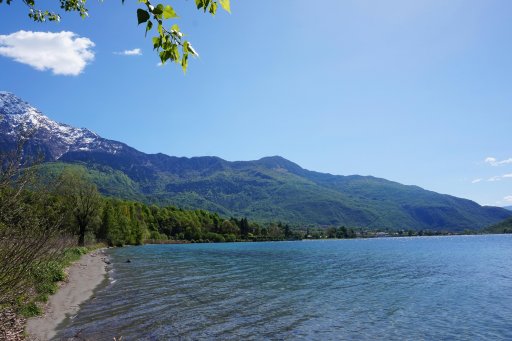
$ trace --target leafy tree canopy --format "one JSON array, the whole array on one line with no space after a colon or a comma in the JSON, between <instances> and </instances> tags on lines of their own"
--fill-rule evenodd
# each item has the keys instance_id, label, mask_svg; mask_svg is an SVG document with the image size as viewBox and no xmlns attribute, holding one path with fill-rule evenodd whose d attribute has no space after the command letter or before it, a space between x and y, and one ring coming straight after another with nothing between
<instances>
[{"instance_id":1,"label":"leafy tree canopy","mask_svg":"<svg viewBox=\"0 0 512 341\"><path fill-rule=\"evenodd\" d=\"M189 41L184 39L184 35L177 24L169 24L168 20L176 19L178 15L172 6L164 3L153 3L149 0L136 0L142 5L136 12L138 24L145 26L145 33L146 35L155 28L157 34L152 38L153 48L159 55L162 65L169 60L180 64L184 72L187 70L189 54L198 57L198 54ZM42 1L30 0L20 0L29 8L28 17L36 22L57 21L61 21L61 16L56 12L38 7ZM230 13L230 0L195 0L195 4L198 10L215 15L219 6L226 11ZM86 0L59 0L59 7L66 12L74 12L79 14L83 18L88 17L88 10L86 7ZM0 0L0 4L4 3L9 5L15 0ZM126 0L120 0L124 4Z\"/></svg>"}]
</instances>

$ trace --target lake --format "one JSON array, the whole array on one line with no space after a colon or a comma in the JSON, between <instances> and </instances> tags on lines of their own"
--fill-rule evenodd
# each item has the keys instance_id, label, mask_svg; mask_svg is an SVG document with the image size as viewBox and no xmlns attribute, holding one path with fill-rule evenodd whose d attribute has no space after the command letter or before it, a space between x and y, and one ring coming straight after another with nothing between
<instances>
[{"instance_id":1,"label":"lake","mask_svg":"<svg viewBox=\"0 0 512 341\"><path fill-rule=\"evenodd\" d=\"M83 305L78 315L61 326L57 338L68 338L76 335L89 340L109 340L123 335L123 340L185 340L208 339L256 340L267 339L290 340L467 340L486 339L499 340L512 339L512 235L391 238L289 242L164 245L151 245L109 249L112 265L109 284L97 290L95 297Z\"/></svg>"}]
</instances>

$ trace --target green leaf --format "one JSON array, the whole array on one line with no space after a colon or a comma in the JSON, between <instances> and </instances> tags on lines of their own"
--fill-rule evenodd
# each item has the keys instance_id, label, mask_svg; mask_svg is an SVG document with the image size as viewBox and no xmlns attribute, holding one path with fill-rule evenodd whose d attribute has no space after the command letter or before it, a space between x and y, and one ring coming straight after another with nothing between
<instances>
[{"instance_id":1,"label":"green leaf","mask_svg":"<svg viewBox=\"0 0 512 341\"><path fill-rule=\"evenodd\" d=\"M220 4L223 9L229 13L231 13L230 6L230 0L219 0Z\"/></svg>"},{"instance_id":2,"label":"green leaf","mask_svg":"<svg viewBox=\"0 0 512 341\"><path fill-rule=\"evenodd\" d=\"M195 0L195 1L197 8L197 9L201 9L203 6L203 0Z\"/></svg>"},{"instance_id":3,"label":"green leaf","mask_svg":"<svg viewBox=\"0 0 512 341\"><path fill-rule=\"evenodd\" d=\"M169 5L168 5L164 8L163 13L164 20L165 19L175 18L178 17L176 13L173 8Z\"/></svg>"},{"instance_id":4,"label":"green leaf","mask_svg":"<svg viewBox=\"0 0 512 341\"><path fill-rule=\"evenodd\" d=\"M148 21L150 17L149 13L145 10L139 8L138 10L137 8L137 15L138 23L140 26L140 24Z\"/></svg>"},{"instance_id":5,"label":"green leaf","mask_svg":"<svg viewBox=\"0 0 512 341\"><path fill-rule=\"evenodd\" d=\"M146 35L147 37L147 32L151 30L153 26L153 25L152 21L148 21L147 23L146 30Z\"/></svg>"},{"instance_id":6,"label":"green leaf","mask_svg":"<svg viewBox=\"0 0 512 341\"><path fill-rule=\"evenodd\" d=\"M156 49L160 47L161 45L161 38L159 37L153 37L152 40L154 49Z\"/></svg>"},{"instance_id":7,"label":"green leaf","mask_svg":"<svg viewBox=\"0 0 512 341\"><path fill-rule=\"evenodd\" d=\"M181 39L183 37L183 33L179 31L172 28L171 27L171 31L172 35L178 39Z\"/></svg>"},{"instance_id":8,"label":"green leaf","mask_svg":"<svg viewBox=\"0 0 512 341\"><path fill-rule=\"evenodd\" d=\"M162 4L158 4L152 11L154 15L156 15L158 18L164 11L164 6Z\"/></svg>"},{"instance_id":9,"label":"green leaf","mask_svg":"<svg viewBox=\"0 0 512 341\"><path fill-rule=\"evenodd\" d=\"M170 50L172 46L172 42L168 39L167 40L167 36L164 36L165 39L162 40L162 48L165 50Z\"/></svg>"},{"instance_id":10,"label":"green leaf","mask_svg":"<svg viewBox=\"0 0 512 341\"><path fill-rule=\"evenodd\" d=\"M186 48L187 52L189 52L193 55L197 57L199 57L199 55L192 46L189 42L185 42L184 44L184 48Z\"/></svg>"},{"instance_id":11,"label":"green leaf","mask_svg":"<svg viewBox=\"0 0 512 341\"><path fill-rule=\"evenodd\" d=\"M166 60L168 59L167 52L168 51L161 51L159 54L160 59L162 64L165 64Z\"/></svg>"},{"instance_id":12,"label":"green leaf","mask_svg":"<svg viewBox=\"0 0 512 341\"><path fill-rule=\"evenodd\" d=\"M171 60L176 61L178 61L180 57L178 47L178 45L174 44L173 44L169 52L171 53Z\"/></svg>"},{"instance_id":13,"label":"green leaf","mask_svg":"<svg viewBox=\"0 0 512 341\"><path fill-rule=\"evenodd\" d=\"M176 24L175 24L171 26L171 32L173 32L173 33L181 38L183 35L180 31L179 26Z\"/></svg>"},{"instance_id":14,"label":"green leaf","mask_svg":"<svg viewBox=\"0 0 512 341\"><path fill-rule=\"evenodd\" d=\"M203 0L203 9L205 13L207 9L211 1L212 0Z\"/></svg>"},{"instance_id":15,"label":"green leaf","mask_svg":"<svg viewBox=\"0 0 512 341\"><path fill-rule=\"evenodd\" d=\"M186 73L188 65L188 55L189 54L185 53L184 54L181 61L181 65L184 73Z\"/></svg>"},{"instance_id":16,"label":"green leaf","mask_svg":"<svg viewBox=\"0 0 512 341\"><path fill-rule=\"evenodd\" d=\"M217 8L217 4L216 2L212 2L211 6L210 7L209 12L213 15L217 14L216 13Z\"/></svg>"}]
</instances>

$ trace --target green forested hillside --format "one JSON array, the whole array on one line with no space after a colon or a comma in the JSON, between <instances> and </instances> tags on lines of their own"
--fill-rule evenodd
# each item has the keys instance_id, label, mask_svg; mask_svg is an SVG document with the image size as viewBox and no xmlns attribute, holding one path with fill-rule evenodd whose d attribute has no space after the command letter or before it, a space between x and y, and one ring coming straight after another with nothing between
<instances>
[{"instance_id":1,"label":"green forested hillside","mask_svg":"<svg viewBox=\"0 0 512 341\"><path fill-rule=\"evenodd\" d=\"M512 233L512 217L510 217L501 222L498 223L486 228L485 231L491 233Z\"/></svg>"},{"instance_id":2,"label":"green forested hillside","mask_svg":"<svg viewBox=\"0 0 512 341\"><path fill-rule=\"evenodd\" d=\"M46 163L36 166L41 170L40 174L48 180L55 180L62 174L65 169L70 170L84 170L88 180L96 184L100 188L102 192L112 197L120 198L128 200L141 201L145 201L146 197L140 193L139 184L134 181L121 171L117 171L107 166L96 165L88 167L83 164L74 164L58 162L53 163Z\"/></svg>"},{"instance_id":3,"label":"green forested hillside","mask_svg":"<svg viewBox=\"0 0 512 341\"><path fill-rule=\"evenodd\" d=\"M258 221L281 221L292 224L341 225L373 229L423 229L457 231L483 228L508 217L511 213L501 208L483 207L471 201L424 190L416 186L407 186L394 182L369 176L337 176L309 171L281 157L270 157L255 161L241 162L230 162L214 157L184 158L170 157L162 154L148 155L132 150L122 155L112 155L104 153L68 153L60 159L66 162L46 163L42 167L48 174L56 173L64 167L82 167L87 169L90 178L105 195L160 205L172 205L188 209L205 209L226 216L246 217Z\"/></svg>"}]
</instances>

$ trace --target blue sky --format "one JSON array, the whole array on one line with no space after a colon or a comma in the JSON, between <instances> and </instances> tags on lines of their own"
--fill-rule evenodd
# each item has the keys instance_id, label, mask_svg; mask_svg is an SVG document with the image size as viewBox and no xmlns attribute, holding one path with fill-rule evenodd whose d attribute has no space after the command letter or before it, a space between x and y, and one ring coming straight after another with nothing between
<instances>
[{"instance_id":1,"label":"blue sky","mask_svg":"<svg viewBox=\"0 0 512 341\"><path fill-rule=\"evenodd\" d=\"M158 58L152 50L150 38L145 39L143 29L136 24L136 1L88 1L90 16L85 21L74 15L64 15L61 23L36 24L29 21L26 10L19 0L10 6L0 5L0 52L5 37L21 30L48 32L68 31L95 44L87 49L94 55L77 76L56 75L51 69L43 71L0 55L0 89L14 92L57 121L88 128L105 137L122 141L144 152L186 156L216 155L228 160L249 160L271 155L281 155L308 169L344 175L354 174L371 175L475 200L481 204L512 205L512 153L510 138L512 129L512 1L439 0L351 1L329 0L314 1L290 0L253 2L232 0L232 14L219 13L215 18L196 11L192 0L170 2L181 16L177 22L201 56L191 61L186 75L175 65L157 66ZM123 55L119 52L140 48L142 55Z\"/></svg>"}]
</instances>

